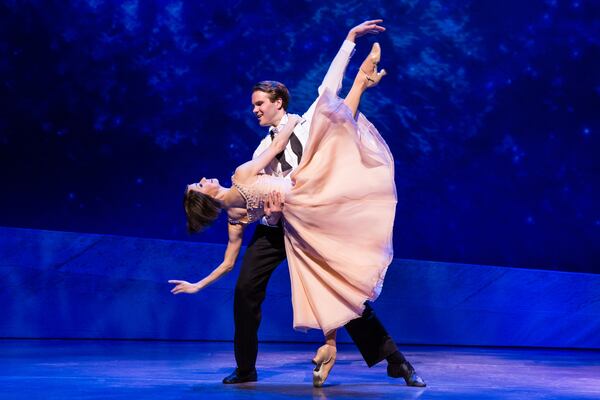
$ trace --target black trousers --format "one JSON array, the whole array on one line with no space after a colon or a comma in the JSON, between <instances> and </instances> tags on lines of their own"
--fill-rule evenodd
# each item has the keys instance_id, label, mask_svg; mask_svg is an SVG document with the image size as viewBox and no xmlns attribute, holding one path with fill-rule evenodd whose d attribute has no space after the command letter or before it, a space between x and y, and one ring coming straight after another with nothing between
<instances>
[{"instance_id":1,"label":"black trousers","mask_svg":"<svg viewBox=\"0 0 600 400\"><path fill-rule=\"evenodd\" d=\"M237 366L240 371L244 372L254 369L258 351L258 330L261 319L261 306L265 297L267 284L274 270L286 257L283 232L283 228L274 228L258 225L244 256L234 295L234 318L235 326L234 347ZM371 306L367 302L365 310L361 317L349 322L345 327L369 367L373 366L398 350L396 345L376 316Z\"/></svg>"}]
</instances>

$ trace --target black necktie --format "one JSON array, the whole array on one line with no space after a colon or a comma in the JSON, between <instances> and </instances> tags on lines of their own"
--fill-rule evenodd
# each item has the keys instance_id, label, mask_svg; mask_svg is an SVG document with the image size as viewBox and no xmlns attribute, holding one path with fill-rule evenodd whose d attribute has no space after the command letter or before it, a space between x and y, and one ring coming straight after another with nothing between
<instances>
[{"instance_id":1,"label":"black necktie","mask_svg":"<svg viewBox=\"0 0 600 400\"><path fill-rule=\"evenodd\" d=\"M292 133L290 139L290 143L292 150L297 157L297 163L299 166L302 157L303 151L303 147L300 141L294 133Z\"/></svg>"},{"instance_id":2,"label":"black necktie","mask_svg":"<svg viewBox=\"0 0 600 400\"><path fill-rule=\"evenodd\" d=\"M297 157L298 166L300 163L303 151L302 145L300 141L294 133L292 133L289 140L292 150ZM276 159L280 162L282 171L283 172L293 168L286 160L284 154L285 150L276 155ZM271 139L273 140L275 136L278 132L277 128L273 128L270 132Z\"/></svg>"}]
</instances>

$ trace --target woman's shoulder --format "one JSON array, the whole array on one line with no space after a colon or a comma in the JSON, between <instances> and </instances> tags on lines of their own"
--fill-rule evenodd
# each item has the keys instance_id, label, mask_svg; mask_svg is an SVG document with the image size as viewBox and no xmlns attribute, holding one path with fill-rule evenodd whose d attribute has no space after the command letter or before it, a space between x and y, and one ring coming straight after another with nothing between
<instances>
[{"instance_id":1,"label":"woman's shoulder","mask_svg":"<svg viewBox=\"0 0 600 400\"><path fill-rule=\"evenodd\" d=\"M256 180L258 176L264 175L263 173L255 174L249 174L247 169L242 166L238 166L231 177L232 183L240 185L248 186L253 184Z\"/></svg>"}]
</instances>

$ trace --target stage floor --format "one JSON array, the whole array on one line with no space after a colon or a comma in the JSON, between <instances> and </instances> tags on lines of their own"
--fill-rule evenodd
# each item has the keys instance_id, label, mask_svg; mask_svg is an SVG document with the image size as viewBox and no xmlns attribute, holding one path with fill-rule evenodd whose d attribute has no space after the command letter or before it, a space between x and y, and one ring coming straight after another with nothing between
<instances>
[{"instance_id":1,"label":"stage floor","mask_svg":"<svg viewBox=\"0 0 600 400\"><path fill-rule=\"evenodd\" d=\"M353 345L340 345L338 360L325 387L318 389L313 388L310 361L317 344L261 344L258 363L259 382L240 385L223 385L220 380L232 371L234 362L231 342L73 341L43 340L0 340L0 399L128 399L258 399L262 400L311 398L316 399L516 399L600 399L600 351L470 348L403 346L402 350L428 384L425 389L406 387L403 380L387 378L385 362L369 370Z\"/></svg>"}]
</instances>

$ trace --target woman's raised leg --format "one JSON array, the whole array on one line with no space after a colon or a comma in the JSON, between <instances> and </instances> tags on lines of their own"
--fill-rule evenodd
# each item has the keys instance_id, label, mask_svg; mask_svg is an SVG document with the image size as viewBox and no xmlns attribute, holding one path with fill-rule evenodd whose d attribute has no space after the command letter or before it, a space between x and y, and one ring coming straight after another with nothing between
<instances>
[{"instance_id":1,"label":"woman's raised leg","mask_svg":"<svg viewBox=\"0 0 600 400\"><path fill-rule=\"evenodd\" d=\"M382 77L386 75L386 71L383 69L378 72L377 68L381 55L381 50L378 43L374 43L369 54L363 62L357 74L352 87L343 102L351 109L353 117L354 115L355 117L361 97L365 90L378 84Z\"/></svg>"}]
</instances>

